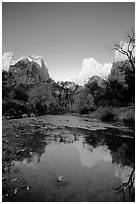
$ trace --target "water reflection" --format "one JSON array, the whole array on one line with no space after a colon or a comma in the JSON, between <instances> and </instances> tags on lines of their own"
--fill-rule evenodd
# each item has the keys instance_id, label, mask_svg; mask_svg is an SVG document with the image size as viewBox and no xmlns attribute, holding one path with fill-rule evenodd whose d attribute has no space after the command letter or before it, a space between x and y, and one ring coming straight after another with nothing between
<instances>
[{"instance_id":1,"label":"water reflection","mask_svg":"<svg viewBox=\"0 0 137 204\"><path fill-rule=\"evenodd\" d=\"M116 132L112 135L113 131L109 136L109 130L104 130L90 131L71 128L65 128L59 129L50 127L50 129L44 128L30 133L22 133L21 138L24 151L20 151L19 156L14 161L14 166L13 170L16 168L20 169L21 175L31 187L28 195L24 199L21 194L19 197L14 197L16 201L90 201L123 201L123 200L120 194L115 194L114 189L122 183L127 182L129 174L130 174L133 168L134 160L134 140L127 137L122 138L120 137L116 137ZM58 183L57 178L61 175L65 176L63 182ZM13 197L11 196L9 201L13 201ZM11 175L15 175L14 174L11 170ZM19 173L17 177L21 177ZM129 197L127 201L131 201Z\"/></svg>"},{"instance_id":2,"label":"water reflection","mask_svg":"<svg viewBox=\"0 0 137 204\"><path fill-rule=\"evenodd\" d=\"M122 165L123 166L124 166L126 165L134 167L133 166L135 159L135 142L133 138L128 138L116 137L114 133L114 135L108 135L108 131L106 130L101 130L99 131L86 132L88 133L85 136L85 140L87 143L95 148L99 146L107 146L109 150L112 157L112 161L114 164L114 162Z\"/></svg>"},{"instance_id":3,"label":"water reflection","mask_svg":"<svg viewBox=\"0 0 137 204\"><path fill-rule=\"evenodd\" d=\"M128 180L129 179L129 175L130 175L133 169L132 167L128 166L124 166L124 167L119 164L115 163L114 164L114 173L115 177L120 178L121 185L122 183L126 183Z\"/></svg>"},{"instance_id":4,"label":"water reflection","mask_svg":"<svg viewBox=\"0 0 137 204\"><path fill-rule=\"evenodd\" d=\"M33 156L29 158L25 158L21 161L17 160L19 161L14 161L14 166L18 167L22 166L33 167L39 162L40 162L40 158L41 158L38 154L34 154Z\"/></svg>"},{"instance_id":5,"label":"water reflection","mask_svg":"<svg viewBox=\"0 0 137 204\"><path fill-rule=\"evenodd\" d=\"M110 151L107 146L101 146L94 148L93 147L88 145L89 144L83 144L82 142L78 142L74 144L75 146L78 150L79 151L81 164L84 166L90 167L90 168L102 160L105 162L112 162L112 157L110 153Z\"/></svg>"}]
</instances>

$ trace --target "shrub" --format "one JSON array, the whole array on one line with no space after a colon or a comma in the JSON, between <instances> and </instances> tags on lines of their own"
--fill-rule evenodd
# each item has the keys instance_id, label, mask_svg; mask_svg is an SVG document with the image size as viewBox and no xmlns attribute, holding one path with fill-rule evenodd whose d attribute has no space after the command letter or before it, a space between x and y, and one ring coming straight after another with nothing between
<instances>
[{"instance_id":1,"label":"shrub","mask_svg":"<svg viewBox=\"0 0 137 204\"><path fill-rule=\"evenodd\" d=\"M99 117L102 121L105 121L110 122L116 120L117 113L116 109L112 109L111 107L104 107L106 108L101 107L98 109Z\"/></svg>"},{"instance_id":2,"label":"shrub","mask_svg":"<svg viewBox=\"0 0 137 204\"><path fill-rule=\"evenodd\" d=\"M2 112L3 110L2 114L5 115L16 118L18 118L22 117L23 114L27 114L27 116L30 112L30 108L29 104L22 101L15 100L11 100L9 99L5 101L3 101Z\"/></svg>"},{"instance_id":3,"label":"shrub","mask_svg":"<svg viewBox=\"0 0 137 204\"><path fill-rule=\"evenodd\" d=\"M36 107L36 111L38 115L41 115L46 114L47 110L47 106L46 103L42 103L40 100L38 103L37 101Z\"/></svg>"},{"instance_id":4,"label":"shrub","mask_svg":"<svg viewBox=\"0 0 137 204\"><path fill-rule=\"evenodd\" d=\"M65 112L65 110L56 102L50 102L48 109L48 114L60 114Z\"/></svg>"},{"instance_id":5,"label":"shrub","mask_svg":"<svg viewBox=\"0 0 137 204\"><path fill-rule=\"evenodd\" d=\"M86 105L84 105L79 111L80 114L88 114L90 110L90 108Z\"/></svg>"},{"instance_id":6,"label":"shrub","mask_svg":"<svg viewBox=\"0 0 137 204\"><path fill-rule=\"evenodd\" d=\"M124 117L123 120L124 123L135 123L135 115L133 111L130 111L126 112Z\"/></svg>"},{"instance_id":7,"label":"shrub","mask_svg":"<svg viewBox=\"0 0 137 204\"><path fill-rule=\"evenodd\" d=\"M90 112L91 111L93 111L94 107L94 99L92 95L90 94L89 93L87 88L83 88L83 89L79 91L79 93L75 95L74 103L71 111L76 112L82 114L86 114Z\"/></svg>"},{"instance_id":8,"label":"shrub","mask_svg":"<svg viewBox=\"0 0 137 204\"><path fill-rule=\"evenodd\" d=\"M28 100L28 95L26 90L24 90L26 89L20 86L19 86L15 88L14 87L14 91L13 98L16 100L27 102Z\"/></svg>"}]
</instances>

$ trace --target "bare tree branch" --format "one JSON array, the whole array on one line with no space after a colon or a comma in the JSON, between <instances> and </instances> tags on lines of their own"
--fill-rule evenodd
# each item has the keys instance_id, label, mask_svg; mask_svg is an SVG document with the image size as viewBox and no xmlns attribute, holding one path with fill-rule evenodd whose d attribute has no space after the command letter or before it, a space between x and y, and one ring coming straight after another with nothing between
<instances>
[{"instance_id":1,"label":"bare tree branch","mask_svg":"<svg viewBox=\"0 0 137 204\"><path fill-rule=\"evenodd\" d=\"M135 73L135 58L134 54L135 46L135 34L133 29L132 27L132 31L131 36L129 33L127 36L127 40L126 38L122 41L120 45L116 44L115 43L115 47L114 47L116 51L117 51L123 55L127 57L127 61L129 61L129 63L130 63L133 70ZM126 46L125 44L127 44L127 48ZM124 47L125 45L125 49Z\"/></svg>"}]
</instances>

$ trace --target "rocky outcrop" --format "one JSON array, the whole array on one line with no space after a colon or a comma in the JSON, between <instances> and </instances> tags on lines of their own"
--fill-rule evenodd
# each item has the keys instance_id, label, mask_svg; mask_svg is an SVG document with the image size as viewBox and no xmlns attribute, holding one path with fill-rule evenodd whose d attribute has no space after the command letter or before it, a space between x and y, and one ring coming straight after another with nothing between
<instances>
[{"instance_id":1,"label":"rocky outcrop","mask_svg":"<svg viewBox=\"0 0 137 204\"><path fill-rule=\"evenodd\" d=\"M12 52L6 52L8 53L3 53L2 58L2 70L7 71L9 70L10 65L14 65L16 62L18 60Z\"/></svg>"},{"instance_id":2,"label":"rocky outcrop","mask_svg":"<svg viewBox=\"0 0 137 204\"><path fill-rule=\"evenodd\" d=\"M112 64L110 63L101 64L98 62L93 58L87 58L83 60L81 70L77 77L75 81L76 81L76 83L81 85L85 82L87 82L89 78L95 75L100 77L104 79L110 74L112 66Z\"/></svg>"},{"instance_id":3,"label":"rocky outcrop","mask_svg":"<svg viewBox=\"0 0 137 204\"><path fill-rule=\"evenodd\" d=\"M29 56L24 56L18 59L17 60L13 54L14 53L4 53L3 56L3 70L7 71L13 75L15 79L17 84L27 84L25 85L32 84L41 83L49 79L49 75L47 67L45 63L42 58L43 57Z\"/></svg>"},{"instance_id":4,"label":"rocky outcrop","mask_svg":"<svg viewBox=\"0 0 137 204\"><path fill-rule=\"evenodd\" d=\"M124 61L116 61L118 62L114 62L112 68L110 75L109 74L108 79L112 81L123 82L125 81L125 76L123 72L122 73L121 68L123 65Z\"/></svg>"},{"instance_id":5,"label":"rocky outcrop","mask_svg":"<svg viewBox=\"0 0 137 204\"><path fill-rule=\"evenodd\" d=\"M113 63L111 72L109 76L108 77L109 80L112 80L117 81L121 83L124 83L125 81L125 70L130 70L128 71L132 70L131 64L126 54L126 53L130 54L129 53L130 50L132 54L131 57L131 59L135 57L135 51L134 44L130 44L127 42L123 40L120 43L120 47L122 48L123 52L124 53L125 51L125 54L123 54L122 55L120 48L119 50L115 50L114 62Z\"/></svg>"},{"instance_id":6,"label":"rocky outcrop","mask_svg":"<svg viewBox=\"0 0 137 204\"><path fill-rule=\"evenodd\" d=\"M128 50L131 51L132 49L132 54L134 58L135 56L135 48L133 49L134 44L131 43L129 46L129 43L123 40L120 42L120 47L122 47L123 52L128 52ZM128 60L127 55L122 54L119 50L115 50L114 62L117 63L115 62L120 62Z\"/></svg>"}]
</instances>

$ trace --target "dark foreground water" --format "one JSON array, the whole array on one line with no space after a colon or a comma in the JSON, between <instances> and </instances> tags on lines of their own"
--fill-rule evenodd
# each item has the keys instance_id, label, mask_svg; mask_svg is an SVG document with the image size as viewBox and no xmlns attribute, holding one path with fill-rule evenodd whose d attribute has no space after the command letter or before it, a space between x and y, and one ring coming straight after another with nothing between
<instances>
[{"instance_id":1,"label":"dark foreground water","mask_svg":"<svg viewBox=\"0 0 137 204\"><path fill-rule=\"evenodd\" d=\"M115 202L120 201L130 201L134 200L134 191L130 191L126 187L122 193L116 190L121 184L127 182L134 166L134 145L133 132L130 130L123 131L122 127L117 129L110 127L99 129L99 128L91 130L74 127L59 126L45 123L42 120L37 123L34 121L30 124L18 126L17 130L19 135L20 143L22 143L22 149L17 151L17 157L11 161L11 168L8 174L6 174L9 183L7 183L8 193L3 196L3 201L38 201L36 202L45 201L57 201L55 202L64 201L82 202L111 201Z\"/></svg>"}]
</instances>

